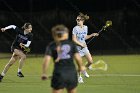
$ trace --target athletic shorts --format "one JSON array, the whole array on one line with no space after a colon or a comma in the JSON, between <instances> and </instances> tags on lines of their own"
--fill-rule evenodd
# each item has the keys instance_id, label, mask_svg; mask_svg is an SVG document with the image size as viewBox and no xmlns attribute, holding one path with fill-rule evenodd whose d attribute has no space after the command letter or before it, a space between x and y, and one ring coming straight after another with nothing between
<instances>
[{"instance_id":1,"label":"athletic shorts","mask_svg":"<svg viewBox=\"0 0 140 93\"><path fill-rule=\"evenodd\" d=\"M58 72L58 71L53 73L53 74L51 82L51 86L52 88L58 90L56 89L61 89L65 88L68 89L72 89L76 87L77 87L78 82L77 75L77 71L67 70L62 71L64 72Z\"/></svg>"},{"instance_id":2,"label":"athletic shorts","mask_svg":"<svg viewBox=\"0 0 140 93\"><path fill-rule=\"evenodd\" d=\"M78 46L77 47L78 51L81 57L85 56L86 54L90 53L88 49L88 47L82 48Z\"/></svg>"}]
</instances>

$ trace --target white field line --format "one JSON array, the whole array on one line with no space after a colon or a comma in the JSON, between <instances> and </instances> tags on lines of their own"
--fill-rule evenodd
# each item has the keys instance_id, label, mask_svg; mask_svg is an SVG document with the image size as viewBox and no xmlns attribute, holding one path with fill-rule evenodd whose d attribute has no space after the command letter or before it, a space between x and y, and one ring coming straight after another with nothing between
<instances>
[{"instance_id":1,"label":"white field line","mask_svg":"<svg viewBox=\"0 0 140 93\"><path fill-rule=\"evenodd\" d=\"M93 77L106 77L104 76L113 77L140 77L140 74L90 74L90 77L88 78ZM42 76L40 75L25 75L25 78L39 78ZM116 85L114 86L118 85L122 85L123 84L119 84L113 84L115 85L112 84L99 84L99 87L100 85L103 86L113 86ZM0 89L3 87L13 87L11 88L15 87L15 86L7 85L1 85ZM29 88L33 86L29 84L28 86L16 86L17 88L19 87L23 87L28 88L29 86ZM88 87L95 87L97 86L90 85L86 85L87 88ZM14 77L17 75L6 75L9 77ZM42 86L38 87L40 86L34 86L34 87L39 88L44 88L44 87L40 87ZM45 86L46 89L47 88L51 88L49 86ZM128 86L128 84L124 84L123 85L123 86ZM39 81L36 83L41 83ZM85 87L86 86L81 86L81 87ZM13 82L15 81L10 81ZM98 84L94 84L97 85L98 85ZM9 80L8 78L7 80ZM23 81L23 83L24 83L24 82ZM30 83L30 82L29 81L29 83ZM130 85L131 85L131 84L130 83Z\"/></svg>"},{"instance_id":2,"label":"white field line","mask_svg":"<svg viewBox=\"0 0 140 93\"><path fill-rule=\"evenodd\" d=\"M94 76L92 77L97 76L112 76L116 77L118 76L121 77L119 76L124 77L140 77L140 74L94 74L96 75L93 74L89 76Z\"/></svg>"},{"instance_id":3,"label":"white field line","mask_svg":"<svg viewBox=\"0 0 140 93\"><path fill-rule=\"evenodd\" d=\"M106 76L117 77L140 77L140 74L90 74L91 77L102 77ZM30 77L41 77L41 75L26 75L25 73L25 76ZM15 75L14 75L8 75L6 76L15 77ZM49 74L49 76L50 76L50 75Z\"/></svg>"}]
</instances>

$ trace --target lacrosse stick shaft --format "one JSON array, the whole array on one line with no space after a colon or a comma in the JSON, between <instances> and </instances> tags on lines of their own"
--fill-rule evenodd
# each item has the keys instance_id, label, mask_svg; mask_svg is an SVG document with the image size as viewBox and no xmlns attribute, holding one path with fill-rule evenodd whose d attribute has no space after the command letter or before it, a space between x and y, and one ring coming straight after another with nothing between
<instances>
[{"instance_id":1,"label":"lacrosse stick shaft","mask_svg":"<svg viewBox=\"0 0 140 93\"><path fill-rule=\"evenodd\" d=\"M96 37L92 37L87 43L88 44ZM103 26L102 29L97 33L99 34L104 30Z\"/></svg>"}]
</instances>

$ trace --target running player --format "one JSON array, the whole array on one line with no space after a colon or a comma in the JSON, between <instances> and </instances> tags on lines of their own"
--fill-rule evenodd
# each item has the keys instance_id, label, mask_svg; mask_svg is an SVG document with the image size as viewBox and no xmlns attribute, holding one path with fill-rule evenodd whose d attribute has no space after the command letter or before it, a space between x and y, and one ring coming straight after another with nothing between
<instances>
[{"instance_id":1,"label":"running player","mask_svg":"<svg viewBox=\"0 0 140 93\"><path fill-rule=\"evenodd\" d=\"M43 70L42 79L44 80L48 78L48 76L46 74L46 70L48 70L48 68L51 57L53 57L54 65L54 67L52 79L51 81L52 93L62 93L64 89L65 88L66 88L68 93L76 93L76 89L78 81L77 76L77 72L74 63L73 58L75 58L79 69L81 71L85 70L85 68L86 67L82 66L82 60L79 54L75 45L72 41L68 40L68 28L63 25L58 25L52 28L52 33L54 40L55 41L51 43L47 46L45 54L43 66Z\"/></svg>"},{"instance_id":2,"label":"running player","mask_svg":"<svg viewBox=\"0 0 140 93\"><path fill-rule=\"evenodd\" d=\"M96 33L92 33L91 35L87 35L88 33L88 27L85 25L84 24L85 21L89 19L89 16L85 15L81 13L77 16L76 23L77 21L77 24L73 29L72 35L73 33L72 37L73 41L77 44L77 48L80 54L80 56L83 56L81 57L85 56L88 62L86 65L87 68L92 69L91 65L93 62L92 56L91 55L86 44L85 40L86 40L94 36L98 36L100 34ZM79 83L83 83L83 78L81 76L81 74L80 74L78 79ZM86 71L83 73L86 77L90 77L89 76Z\"/></svg>"},{"instance_id":3,"label":"running player","mask_svg":"<svg viewBox=\"0 0 140 93\"><path fill-rule=\"evenodd\" d=\"M13 30L17 32L17 33L16 37L13 43L12 42L11 50L13 54L11 58L7 64L6 65L4 69L0 75L0 82L1 82L6 73L9 69L16 61L19 57L20 58L19 63L19 65L17 75L19 77L24 77L24 76L21 71L25 60L26 58L26 52L29 52L25 50L28 48L29 48L30 45L32 40L33 34L31 33L32 29L32 27L31 23L25 23L23 27L21 28L23 29L21 29L14 25L11 25L4 28L1 28L1 31L4 32L9 29L15 29Z\"/></svg>"}]
</instances>

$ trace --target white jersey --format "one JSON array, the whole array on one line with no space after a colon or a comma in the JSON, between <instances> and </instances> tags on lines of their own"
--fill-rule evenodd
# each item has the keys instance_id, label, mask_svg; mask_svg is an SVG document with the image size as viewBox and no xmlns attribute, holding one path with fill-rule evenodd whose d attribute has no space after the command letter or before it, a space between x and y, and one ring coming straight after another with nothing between
<instances>
[{"instance_id":1,"label":"white jersey","mask_svg":"<svg viewBox=\"0 0 140 93\"><path fill-rule=\"evenodd\" d=\"M81 43L86 43L85 39L86 41L86 37L88 33L88 27L84 25L82 29L80 26L75 26L73 29L72 34L75 35L76 35L77 40ZM82 47L77 45L77 48L79 52L80 56L84 56L89 53L89 51L87 47L83 48Z\"/></svg>"},{"instance_id":2,"label":"white jersey","mask_svg":"<svg viewBox=\"0 0 140 93\"><path fill-rule=\"evenodd\" d=\"M80 26L75 26L73 29L72 34L75 35L76 35L77 40L81 43L87 43L85 42L86 38L86 37L88 33L88 27L84 25L82 29Z\"/></svg>"}]
</instances>

